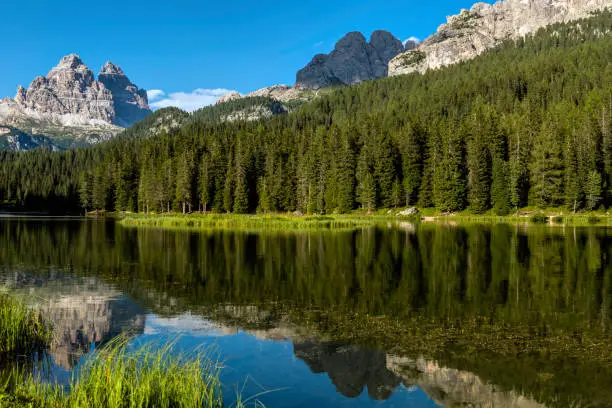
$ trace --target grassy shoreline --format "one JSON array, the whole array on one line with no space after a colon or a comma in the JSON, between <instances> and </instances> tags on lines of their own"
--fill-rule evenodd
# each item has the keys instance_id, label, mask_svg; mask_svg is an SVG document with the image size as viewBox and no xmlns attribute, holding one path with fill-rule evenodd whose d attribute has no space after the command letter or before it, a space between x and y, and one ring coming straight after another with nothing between
<instances>
[{"instance_id":1,"label":"grassy shoreline","mask_svg":"<svg viewBox=\"0 0 612 408\"><path fill-rule=\"evenodd\" d=\"M224 406L219 376L221 368L220 364L201 353L195 356L187 356L175 353L173 343L158 347L147 345L133 351L127 338L119 338L94 353L72 378L69 387L41 382L38 378L26 375L13 377L14 383L9 391L3 394L0 389L0 406L18 407L25 406L56 408L98 407L106 408L185 407L220 408Z\"/></svg>"},{"instance_id":2,"label":"grassy shoreline","mask_svg":"<svg viewBox=\"0 0 612 408\"><path fill-rule=\"evenodd\" d=\"M96 407L104 408L189 407L220 408L224 406L222 388L220 380L221 364L202 352L192 355L177 354L173 343L158 345L147 344L134 348L128 337L120 337L95 352L72 377L68 387L46 382L34 376L21 366L14 366L0 382L0 407L26 407L59 408ZM52 329L40 314L6 294L0 294L0 357L5 356L12 360L16 356L27 358L48 348L51 342ZM239 399L234 406L238 408L245 406Z\"/></svg>"},{"instance_id":3,"label":"grassy shoreline","mask_svg":"<svg viewBox=\"0 0 612 408\"><path fill-rule=\"evenodd\" d=\"M378 214L372 215L349 214L345 215L304 215L282 214L250 215L226 214L171 214L120 214L116 215L123 226L147 226L171 228L218 229L256 229L284 231L291 230L331 229L335 230L360 228L393 221L417 221L417 218Z\"/></svg>"},{"instance_id":4,"label":"grassy shoreline","mask_svg":"<svg viewBox=\"0 0 612 408\"><path fill-rule=\"evenodd\" d=\"M527 208L513 214L500 216L493 213L474 214L467 211L447 214L433 209L427 208L420 211L418 215L405 216L399 215L402 209L382 210L375 213L360 213L321 215L298 215L287 213L259 214L208 214L196 213L190 214L172 213L154 214L132 213L121 213L105 214L118 219L125 226L146 226L164 228L210 229L273 230L279 231L302 230L316 230L325 229L334 230L364 228L379 224L388 224L394 222L418 222L447 224L478 223L537 224L555 226L612 226L612 216L604 212L573 213L559 209L535 209Z\"/></svg>"},{"instance_id":5,"label":"grassy shoreline","mask_svg":"<svg viewBox=\"0 0 612 408\"><path fill-rule=\"evenodd\" d=\"M17 354L24 355L45 349L49 344L51 340L51 329L38 312L30 309L28 307L5 294L0 293L0 355Z\"/></svg>"}]
</instances>

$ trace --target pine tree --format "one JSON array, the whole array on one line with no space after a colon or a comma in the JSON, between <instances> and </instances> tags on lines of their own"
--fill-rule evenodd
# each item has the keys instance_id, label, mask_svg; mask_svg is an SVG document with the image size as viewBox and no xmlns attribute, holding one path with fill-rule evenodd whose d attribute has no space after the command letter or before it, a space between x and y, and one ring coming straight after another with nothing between
<instances>
[{"instance_id":1,"label":"pine tree","mask_svg":"<svg viewBox=\"0 0 612 408\"><path fill-rule=\"evenodd\" d=\"M94 209L99 210L106 210L106 184L105 169L103 165L100 165L95 168L93 179L92 194L92 204Z\"/></svg>"},{"instance_id":2,"label":"pine tree","mask_svg":"<svg viewBox=\"0 0 612 408\"><path fill-rule=\"evenodd\" d=\"M176 164L176 179L175 200L180 205L184 215L187 211L188 206L191 212L192 202L192 196L194 172L195 168L194 156L192 152L184 152L178 157L178 161Z\"/></svg>"},{"instance_id":3,"label":"pine tree","mask_svg":"<svg viewBox=\"0 0 612 408\"><path fill-rule=\"evenodd\" d=\"M568 208L575 213L577 211L582 207L584 197L583 190L583 185L580 181L579 176L578 159L576 154L577 150L577 144L574 136L569 136L567 142L565 152L565 203Z\"/></svg>"},{"instance_id":4,"label":"pine tree","mask_svg":"<svg viewBox=\"0 0 612 408\"><path fill-rule=\"evenodd\" d=\"M350 211L354 208L355 200L356 160L354 142L349 134L344 131L342 138L340 149L338 157L336 183L337 181L337 208L342 214Z\"/></svg>"},{"instance_id":5,"label":"pine tree","mask_svg":"<svg viewBox=\"0 0 612 408\"><path fill-rule=\"evenodd\" d=\"M210 172L208 159L204 154L201 159L200 165L200 169L198 181L198 189L200 197L200 202L202 206L202 210L205 214L208 210L209 203L213 201L211 195L211 190L213 189L211 186L211 180L212 178Z\"/></svg>"},{"instance_id":6,"label":"pine tree","mask_svg":"<svg viewBox=\"0 0 612 408\"><path fill-rule=\"evenodd\" d=\"M468 171L468 197L471 211L475 213L482 213L486 211L490 208L491 199L490 195L491 181L491 172L490 174L491 160L489 150L483 132L475 126L470 137L468 137L467 153Z\"/></svg>"},{"instance_id":7,"label":"pine tree","mask_svg":"<svg viewBox=\"0 0 612 408\"><path fill-rule=\"evenodd\" d=\"M599 204L601 199L602 189L602 181L600 173L593 169L589 174L585 188L587 201L587 207L590 211L596 209Z\"/></svg>"},{"instance_id":8,"label":"pine tree","mask_svg":"<svg viewBox=\"0 0 612 408\"><path fill-rule=\"evenodd\" d=\"M400 152L402 164L403 182L403 188L405 195L405 206L415 205L419 198L419 189L421 188L423 167L423 156L422 137L419 129L415 129L417 126L409 126L401 133L400 142Z\"/></svg>"},{"instance_id":9,"label":"pine tree","mask_svg":"<svg viewBox=\"0 0 612 408\"><path fill-rule=\"evenodd\" d=\"M402 204L404 197L402 189L402 186L398 179L396 179L393 184L392 189L391 198L392 206L395 208L399 207Z\"/></svg>"},{"instance_id":10,"label":"pine tree","mask_svg":"<svg viewBox=\"0 0 612 408\"><path fill-rule=\"evenodd\" d=\"M245 168L243 163L238 158L238 163L236 167L235 176L235 184L233 206L233 212L240 214L248 213L249 209L248 193L247 180L247 176Z\"/></svg>"},{"instance_id":11,"label":"pine tree","mask_svg":"<svg viewBox=\"0 0 612 408\"><path fill-rule=\"evenodd\" d=\"M463 209L465 204L466 188L466 183L464 171L465 167L464 156L463 136L455 125L446 129L442 137L442 159L440 164L436 167L436 171L434 175L434 193L435 205L440 211L447 212L457 211Z\"/></svg>"},{"instance_id":12,"label":"pine tree","mask_svg":"<svg viewBox=\"0 0 612 408\"><path fill-rule=\"evenodd\" d=\"M79 194L81 205L86 214L88 209L92 207L92 185L93 181L91 175L85 171L83 171L80 176L79 189Z\"/></svg>"},{"instance_id":13,"label":"pine tree","mask_svg":"<svg viewBox=\"0 0 612 408\"><path fill-rule=\"evenodd\" d=\"M510 197L510 191L508 187L509 182L508 169L508 163L499 158L493 159L492 172L491 197L491 201L493 209L498 216L507 215L510 211L510 206L511 202Z\"/></svg>"},{"instance_id":14,"label":"pine tree","mask_svg":"<svg viewBox=\"0 0 612 408\"><path fill-rule=\"evenodd\" d=\"M377 186L377 190L379 198L378 202L384 207L390 207L393 205L392 194L393 183L397 175L397 150L387 132L379 132L376 144L374 148L374 174Z\"/></svg>"},{"instance_id":15,"label":"pine tree","mask_svg":"<svg viewBox=\"0 0 612 408\"><path fill-rule=\"evenodd\" d=\"M531 189L530 193L533 197L534 203L540 207L557 206L561 204L564 192L563 189L563 164L560 145L556 139L553 124L549 119L543 126L533 148L531 170L530 174L531 184Z\"/></svg>"},{"instance_id":16,"label":"pine tree","mask_svg":"<svg viewBox=\"0 0 612 408\"><path fill-rule=\"evenodd\" d=\"M363 178L358 187L359 195L358 199L364 209L366 209L369 213L376 209L376 184L374 178L370 172L367 172Z\"/></svg>"}]
</instances>

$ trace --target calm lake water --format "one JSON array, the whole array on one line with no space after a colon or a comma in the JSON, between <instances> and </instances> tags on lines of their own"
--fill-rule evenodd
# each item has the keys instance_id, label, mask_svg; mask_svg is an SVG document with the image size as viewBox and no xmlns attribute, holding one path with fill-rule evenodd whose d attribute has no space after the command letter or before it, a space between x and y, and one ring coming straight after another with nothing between
<instances>
[{"instance_id":1,"label":"calm lake water","mask_svg":"<svg viewBox=\"0 0 612 408\"><path fill-rule=\"evenodd\" d=\"M572 407L612 407L612 350L610 329L612 306L612 231L607 228L430 225L386 225L352 231L329 231L289 233L206 232L170 231L145 228L124 228L110 221L74 219L1 219L0 224L0 288L42 310L54 327L55 340L50 350L52 365L48 377L65 384L91 351L121 334L132 334L136 343L177 339L177 349L186 352L206 348L219 355L225 365L222 375L225 399L230 405L239 389L245 397L255 396L268 407Z\"/></svg>"}]
</instances>

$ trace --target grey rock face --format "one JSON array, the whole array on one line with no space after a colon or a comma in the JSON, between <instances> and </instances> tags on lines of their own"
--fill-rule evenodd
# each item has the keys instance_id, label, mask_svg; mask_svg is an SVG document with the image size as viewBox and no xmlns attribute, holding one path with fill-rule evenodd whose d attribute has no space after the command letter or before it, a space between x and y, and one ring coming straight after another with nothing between
<instances>
[{"instance_id":1,"label":"grey rock face","mask_svg":"<svg viewBox=\"0 0 612 408\"><path fill-rule=\"evenodd\" d=\"M223 96L217 100L216 104L220 104L232 101L233 100L241 99L242 97L239 93L234 91L227 94Z\"/></svg>"},{"instance_id":2,"label":"grey rock face","mask_svg":"<svg viewBox=\"0 0 612 408\"><path fill-rule=\"evenodd\" d=\"M112 99L112 95L103 85L96 81L92 72L80 59L75 53L62 58L58 66L52 69L46 77L40 76L34 79L27 91L20 87L14 100L23 107L40 114L63 115L76 115L86 118L111 123L115 115Z\"/></svg>"},{"instance_id":3,"label":"grey rock face","mask_svg":"<svg viewBox=\"0 0 612 408\"><path fill-rule=\"evenodd\" d=\"M108 63L103 67L97 80L92 72L75 53L62 58L57 66L46 75L35 78L27 90L20 86L14 100L20 111L27 117L39 120L44 119L54 122L62 122L65 126L84 125L115 125L127 127L143 119L151 112L148 106L146 92L137 88L125 75L121 69L113 64ZM5 106L11 102L4 102Z\"/></svg>"},{"instance_id":4,"label":"grey rock face","mask_svg":"<svg viewBox=\"0 0 612 408\"><path fill-rule=\"evenodd\" d=\"M100 82L112 94L113 104L115 115L113 119L113 123L119 126L128 127L135 123L144 119L151 113L148 102L146 91L140 89L132 83L120 68L108 61L103 67L98 76Z\"/></svg>"},{"instance_id":5,"label":"grey rock face","mask_svg":"<svg viewBox=\"0 0 612 408\"><path fill-rule=\"evenodd\" d=\"M426 40L416 49L398 55L389 62L389 76L416 72L423 72L470 59L508 39L515 39L531 33L544 26L559 22L565 22L586 17L592 12L612 6L612 0L506 0L496 2L495 4L477 3L469 10L462 10L460 14L447 18L447 23L440 26L437 32Z\"/></svg>"},{"instance_id":6,"label":"grey rock face","mask_svg":"<svg viewBox=\"0 0 612 408\"><path fill-rule=\"evenodd\" d=\"M317 54L308 65L297 73L296 80L296 88L318 89L336 85L351 85L387 76L389 61L395 56L405 50L403 44L391 34L385 31L376 31L372 35L369 43L360 32L350 32L336 44L334 50L329 54Z\"/></svg>"}]
</instances>

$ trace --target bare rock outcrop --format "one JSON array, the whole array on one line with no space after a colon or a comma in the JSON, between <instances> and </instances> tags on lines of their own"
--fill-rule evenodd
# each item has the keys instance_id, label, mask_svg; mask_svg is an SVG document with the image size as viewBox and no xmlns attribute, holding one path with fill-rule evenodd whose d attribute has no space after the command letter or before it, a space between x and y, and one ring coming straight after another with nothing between
<instances>
[{"instance_id":1,"label":"bare rock outcrop","mask_svg":"<svg viewBox=\"0 0 612 408\"><path fill-rule=\"evenodd\" d=\"M35 78L27 89L19 87L14 99L7 98L0 102L0 121L4 124L17 124L17 116L22 116L21 121L26 122L30 120L46 120L51 123L60 123L65 126L112 126L129 127L134 123L143 119L151 113L148 103L146 92L133 84L119 67L109 62L104 65L97 80L92 72L75 53L62 58L57 66L50 70L47 75ZM13 122L8 123L8 117L13 118Z\"/></svg>"},{"instance_id":2,"label":"bare rock outcrop","mask_svg":"<svg viewBox=\"0 0 612 408\"><path fill-rule=\"evenodd\" d=\"M220 104L243 98L241 97L243 96L239 93L234 91L232 92L227 93L229 94L224 95L217 100L216 104Z\"/></svg>"},{"instance_id":3,"label":"bare rock outcrop","mask_svg":"<svg viewBox=\"0 0 612 408\"><path fill-rule=\"evenodd\" d=\"M99 82L95 80L93 72L86 66L75 53L62 58L59 64L50 71L46 77L40 76L34 79L27 91L20 87L17 92L15 100L21 107L45 115L70 115L77 116L94 121L112 123L115 117L115 112L112 93Z\"/></svg>"},{"instance_id":4,"label":"bare rock outcrop","mask_svg":"<svg viewBox=\"0 0 612 408\"><path fill-rule=\"evenodd\" d=\"M460 14L447 18L447 23L440 26L435 34L426 39L417 48L400 54L391 59L388 72L390 76L418 72L422 73L429 69L434 69L471 59L509 39L516 39L534 32L540 28L558 22L565 22L589 16L592 12L612 6L612 0L503 0L493 4L477 3L469 10L462 10Z\"/></svg>"},{"instance_id":5,"label":"bare rock outcrop","mask_svg":"<svg viewBox=\"0 0 612 408\"><path fill-rule=\"evenodd\" d=\"M135 86L124 73L122 69L110 62L106 62L98 76L99 83L103 84L106 89L111 92L115 114L112 120L115 125L127 127L146 118L151 112L148 104L148 100L146 91Z\"/></svg>"},{"instance_id":6,"label":"bare rock outcrop","mask_svg":"<svg viewBox=\"0 0 612 408\"><path fill-rule=\"evenodd\" d=\"M296 88L317 89L339 85L351 85L387 76L388 64L393 57L405 50L404 44L387 31L375 31L370 38L370 43L360 32L351 32L337 42L333 51L329 54L317 54L309 64L297 73L296 80Z\"/></svg>"}]
</instances>

